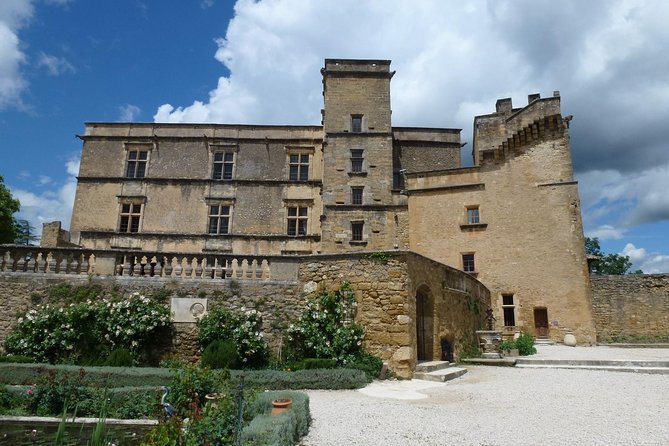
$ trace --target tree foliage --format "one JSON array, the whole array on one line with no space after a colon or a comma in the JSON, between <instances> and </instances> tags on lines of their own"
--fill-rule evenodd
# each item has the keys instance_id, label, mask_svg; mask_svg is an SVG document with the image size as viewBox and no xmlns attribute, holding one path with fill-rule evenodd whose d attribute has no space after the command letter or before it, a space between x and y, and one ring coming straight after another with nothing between
<instances>
[{"instance_id":1,"label":"tree foliage","mask_svg":"<svg viewBox=\"0 0 669 446\"><path fill-rule=\"evenodd\" d=\"M598 259L593 262L593 273L601 275L623 275L629 273L632 263L628 256L617 254L604 254L601 250L600 244L597 237L591 238L586 236L585 241L586 254L598 257ZM641 271L635 271L635 273L639 273Z\"/></svg>"},{"instance_id":2,"label":"tree foliage","mask_svg":"<svg viewBox=\"0 0 669 446\"><path fill-rule=\"evenodd\" d=\"M0 176L0 243L13 243L17 236L17 232L16 223L13 214L19 210L20 206L19 200L13 198L10 191L4 184L4 180L2 176Z\"/></svg>"},{"instance_id":3,"label":"tree foliage","mask_svg":"<svg viewBox=\"0 0 669 446\"><path fill-rule=\"evenodd\" d=\"M17 234L15 241L16 244L25 245L27 246L35 244L40 238L36 235L36 231L34 226L32 226L28 220L15 220L15 226Z\"/></svg>"}]
</instances>

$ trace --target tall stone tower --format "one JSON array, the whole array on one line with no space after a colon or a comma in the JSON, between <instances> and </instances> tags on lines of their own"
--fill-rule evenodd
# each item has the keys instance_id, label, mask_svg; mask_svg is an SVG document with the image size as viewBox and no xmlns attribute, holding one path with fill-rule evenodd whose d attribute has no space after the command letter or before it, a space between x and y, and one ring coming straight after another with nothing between
<instances>
[{"instance_id":1,"label":"tall stone tower","mask_svg":"<svg viewBox=\"0 0 669 446\"><path fill-rule=\"evenodd\" d=\"M401 198L393 194L393 136L391 124L390 93L390 81L394 73L389 70L390 60L356 60L326 59L322 70L324 94L323 124L324 128L322 246L324 252L360 250L392 249L403 245L400 214L406 213L406 205L399 202Z\"/></svg>"}]
</instances>

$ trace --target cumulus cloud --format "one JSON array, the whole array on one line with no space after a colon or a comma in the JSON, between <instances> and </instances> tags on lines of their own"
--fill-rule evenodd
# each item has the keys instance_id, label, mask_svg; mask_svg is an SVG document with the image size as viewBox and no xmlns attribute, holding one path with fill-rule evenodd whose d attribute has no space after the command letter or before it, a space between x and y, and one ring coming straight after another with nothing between
<instances>
[{"instance_id":1,"label":"cumulus cloud","mask_svg":"<svg viewBox=\"0 0 669 446\"><path fill-rule=\"evenodd\" d=\"M35 228L38 235L41 234L43 223L59 220L63 223L63 227L68 229L70 222L76 188L76 179L79 169L79 158L69 160L65 165L68 176L66 180L56 188L55 186L39 194L18 188L10 187L12 195L20 201L21 205L20 211L16 218L28 220Z\"/></svg>"},{"instance_id":2,"label":"cumulus cloud","mask_svg":"<svg viewBox=\"0 0 669 446\"><path fill-rule=\"evenodd\" d=\"M119 112L119 116L118 120L122 122L127 122L134 121L138 117L142 110L137 106L130 104L125 104L125 105L118 107Z\"/></svg>"},{"instance_id":3,"label":"cumulus cloud","mask_svg":"<svg viewBox=\"0 0 669 446\"><path fill-rule=\"evenodd\" d=\"M22 107L21 94L26 89L28 84L21 72L21 67L26 61L26 57L21 48L18 32L32 16L33 10L30 0L3 0L0 4L0 110L9 107Z\"/></svg>"},{"instance_id":4,"label":"cumulus cloud","mask_svg":"<svg viewBox=\"0 0 669 446\"><path fill-rule=\"evenodd\" d=\"M628 256L633 264L633 270L640 269L647 274L654 274L669 271L669 255L664 255L657 253L649 253L645 248L637 248L633 243L628 243L624 248L622 254Z\"/></svg>"}]
</instances>

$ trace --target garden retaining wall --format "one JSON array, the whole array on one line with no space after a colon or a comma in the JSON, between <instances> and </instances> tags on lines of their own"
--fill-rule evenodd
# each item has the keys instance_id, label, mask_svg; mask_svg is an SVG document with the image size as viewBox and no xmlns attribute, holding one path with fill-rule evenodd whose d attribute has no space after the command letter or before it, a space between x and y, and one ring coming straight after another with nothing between
<instances>
[{"instance_id":1,"label":"garden retaining wall","mask_svg":"<svg viewBox=\"0 0 669 446\"><path fill-rule=\"evenodd\" d=\"M351 284L358 302L356 318L366 329L364 344L365 349L387 361L390 367L399 377L410 377L416 362L416 311L415 298L418 288L431 292L430 317L434 318L431 346L436 360L440 354L439 338L447 333L454 345L456 356L474 339L474 331L482 326L481 308L486 308L490 301L489 291L471 276L413 253L394 253L390 255L365 253L300 257L294 264L293 271L282 276L294 280L251 280L239 279L201 280L196 278L180 279L156 277L77 275L24 272L0 272L0 298L3 304L0 313L0 343L4 340L19 316L37 304L49 302L47 289L62 283L78 286L98 285L108 293L125 294L136 292L150 295L161 289L162 294L176 299L205 298L208 306L218 302L230 309L254 308L263 314L263 332L275 351L282 342L282 336L289 324L298 319L309 297L320 290L336 290L346 281ZM171 350L164 352L163 356L175 355L190 360L198 360L195 323L175 323L175 334Z\"/></svg>"}]
</instances>

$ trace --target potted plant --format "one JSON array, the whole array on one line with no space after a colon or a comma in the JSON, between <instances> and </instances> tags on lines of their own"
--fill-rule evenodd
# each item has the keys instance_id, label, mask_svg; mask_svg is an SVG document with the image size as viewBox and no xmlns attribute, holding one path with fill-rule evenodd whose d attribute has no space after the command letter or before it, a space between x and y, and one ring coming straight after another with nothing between
<instances>
[{"instance_id":1,"label":"potted plant","mask_svg":"<svg viewBox=\"0 0 669 446\"><path fill-rule=\"evenodd\" d=\"M507 340L503 340L500 344L500 349L504 356L519 356L519 351L515 340L511 339Z\"/></svg>"},{"instance_id":2,"label":"potted plant","mask_svg":"<svg viewBox=\"0 0 669 446\"><path fill-rule=\"evenodd\" d=\"M279 415L283 413L292 408L292 400L287 398L279 398L281 399L276 399L272 401L272 408L271 415L274 416Z\"/></svg>"}]
</instances>

